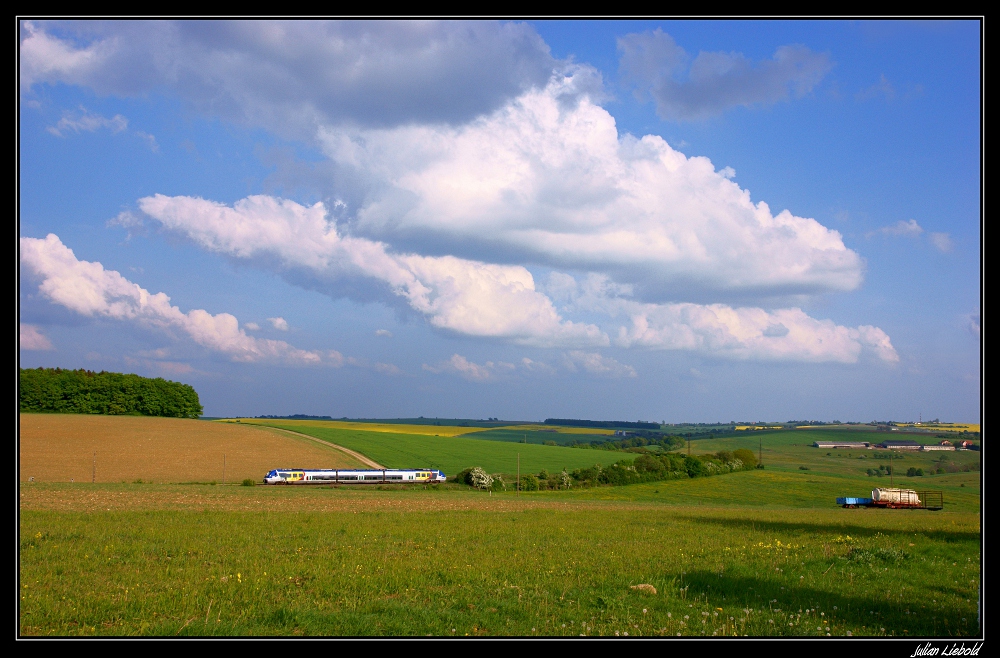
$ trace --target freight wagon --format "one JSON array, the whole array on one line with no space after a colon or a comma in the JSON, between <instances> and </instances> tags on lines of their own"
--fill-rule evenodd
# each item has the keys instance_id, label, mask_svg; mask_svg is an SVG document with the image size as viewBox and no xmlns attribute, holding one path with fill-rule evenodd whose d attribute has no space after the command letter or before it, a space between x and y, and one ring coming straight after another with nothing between
<instances>
[{"instance_id":1,"label":"freight wagon","mask_svg":"<svg viewBox=\"0 0 1000 658\"><path fill-rule=\"evenodd\" d=\"M445 474L439 470L431 469L308 469L295 468L291 469L275 469L265 474L263 484L409 484L443 482L447 479Z\"/></svg>"},{"instance_id":2,"label":"freight wagon","mask_svg":"<svg viewBox=\"0 0 1000 658\"><path fill-rule=\"evenodd\" d=\"M928 491L920 492L912 490L893 488L877 488L872 491L872 498L837 497L836 502L844 508L875 507L895 509L920 509L939 510L943 508L943 494L939 492L932 492Z\"/></svg>"}]
</instances>

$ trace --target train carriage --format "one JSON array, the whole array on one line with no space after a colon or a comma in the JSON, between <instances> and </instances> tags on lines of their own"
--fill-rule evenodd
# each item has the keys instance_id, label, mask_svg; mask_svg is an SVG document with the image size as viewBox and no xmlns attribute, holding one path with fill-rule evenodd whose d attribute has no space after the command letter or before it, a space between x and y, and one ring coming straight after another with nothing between
<instances>
[{"instance_id":1,"label":"train carriage","mask_svg":"<svg viewBox=\"0 0 1000 658\"><path fill-rule=\"evenodd\" d=\"M437 483L447 480L445 473L435 469L316 469L287 468L283 469L275 469L267 473L263 480L264 484L400 484Z\"/></svg>"}]
</instances>

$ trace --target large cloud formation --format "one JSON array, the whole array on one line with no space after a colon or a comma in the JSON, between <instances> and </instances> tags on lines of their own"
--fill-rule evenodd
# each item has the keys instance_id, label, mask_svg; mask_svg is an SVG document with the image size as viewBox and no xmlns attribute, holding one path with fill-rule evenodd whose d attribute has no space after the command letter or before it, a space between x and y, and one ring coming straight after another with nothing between
<instances>
[{"instance_id":1,"label":"large cloud formation","mask_svg":"<svg viewBox=\"0 0 1000 658\"><path fill-rule=\"evenodd\" d=\"M845 327L811 317L799 308L763 309L777 299L858 288L865 265L838 232L786 210L774 213L705 157L686 157L655 135L619 134L614 118L601 105L601 75L591 67L553 59L541 38L527 24L482 22L145 22L21 23L21 94L30 95L35 84L69 83L120 96L164 91L183 99L204 114L253 125L319 146L329 159L331 202L308 205L260 194L230 204L186 196L151 195L137 202L144 213L209 250L308 281L334 296L358 294L355 282L368 282L446 331L525 345L570 349L567 362L584 370L628 376L635 371L583 348L677 349L736 359L855 362L866 349L885 361L899 360L887 335L875 326ZM736 54L702 53L692 62L669 36L658 32L624 37L622 70L656 98L661 114L678 118L704 117L735 105L770 103L810 91L830 67L827 57L793 45L779 48L772 60L755 64ZM97 305L78 308L81 313L133 318L182 329L200 342L240 358L304 359L310 355L279 341L259 341L246 335L231 316L182 312L97 263L78 261L53 235L45 239L47 259L24 261L44 276L43 294L71 308L82 301L64 293L57 264L63 262L68 289L86 280ZM529 266L550 271L547 286L537 285Z\"/></svg>"},{"instance_id":2,"label":"large cloud formation","mask_svg":"<svg viewBox=\"0 0 1000 658\"><path fill-rule=\"evenodd\" d=\"M614 118L577 86L579 71L554 77L547 87L527 92L495 112L460 127L411 125L388 129L321 128L320 136L327 154L345 170L369 182L371 189L351 220L351 231L412 249L436 249L481 258L488 254L519 262L610 273L619 281L636 284L636 294L655 302L701 291L735 295L800 294L855 289L862 281L863 259L844 245L841 235L812 219L795 216L786 210L774 215L765 202L752 203L750 195L703 157L686 157L657 136L618 135Z\"/></svg>"},{"instance_id":3,"label":"large cloud formation","mask_svg":"<svg viewBox=\"0 0 1000 658\"><path fill-rule=\"evenodd\" d=\"M56 235L50 234L43 239L20 237L20 262L31 274L41 279L39 290L49 300L81 315L137 322L158 328L179 330L199 345L229 356L232 360L245 362L272 361L294 364L316 364L326 361L339 366L343 359L339 353L333 352L327 355L295 348L283 341L259 339L246 335L235 317L227 313L213 315L204 310L196 309L185 313L170 303L170 298L164 292L152 294L114 271L105 269L101 263L80 260Z\"/></svg>"},{"instance_id":4,"label":"large cloud formation","mask_svg":"<svg viewBox=\"0 0 1000 658\"><path fill-rule=\"evenodd\" d=\"M342 235L321 202L309 207L268 196L251 196L230 206L202 199L156 195L138 200L141 210L173 231L182 233L206 249L281 270L302 270L331 282L350 277L368 277L384 283L415 310L424 314L433 326L466 335L506 339L517 344L550 347L608 346L609 334L593 323L565 320L550 296L537 289L532 275L525 267L497 265L448 256L434 257L392 253L384 243ZM797 308L768 312L761 309L687 303L659 304L642 303L628 298L629 287L611 283L602 275L592 275L580 283L568 274L556 272L548 288L569 302L565 308L601 316L608 322L627 316L632 328L618 325L616 346L689 350L723 357L748 359L856 362L865 346L885 361L899 360L888 338L879 328L866 326L852 329L813 319Z\"/></svg>"}]
</instances>

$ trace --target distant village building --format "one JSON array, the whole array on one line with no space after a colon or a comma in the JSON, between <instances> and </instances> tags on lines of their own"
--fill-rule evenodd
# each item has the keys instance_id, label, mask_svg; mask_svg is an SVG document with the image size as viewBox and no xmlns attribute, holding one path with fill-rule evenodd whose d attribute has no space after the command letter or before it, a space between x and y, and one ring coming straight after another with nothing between
<instances>
[{"instance_id":1,"label":"distant village building","mask_svg":"<svg viewBox=\"0 0 1000 658\"><path fill-rule=\"evenodd\" d=\"M946 441L942 441L940 444L934 445L923 445L921 448L922 451L953 451L957 448Z\"/></svg>"},{"instance_id":2,"label":"distant village building","mask_svg":"<svg viewBox=\"0 0 1000 658\"><path fill-rule=\"evenodd\" d=\"M833 441L814 441L814 447L825 449L869 449L872 445L868 442Z\"/></svg>"},{"instance_id":3,"label":"distant village building","mask_svg":"<svg viewBox=\"0 0 1000 658\"><path fill-rule=\"evenodd\" d=\"M615 430L614 435L614 436L619 437L626 437L631 436L632 433L627 431L621 430Z\"/></svg>"},{"instance_id":4,"label":"distant village building","mask_svg":"<svg viewBox=\"0 0 1000 658\"><path fill-rule=\"evenodd\" d=\"M876 427L876 431L884 432L893 431L898 431L897 427L886 424L878 424Z\"/></svg>"},{"instance_id":5,"label":"distant village building","mask_svg":"<svg viewBox=\"0 0 1000 658\"><path fill-rule=\"evenodd\" d=\"M921 450L921 444L911 440L886 440L877 446L884 449L901 450Z\"/></svg>"}]
</instances>

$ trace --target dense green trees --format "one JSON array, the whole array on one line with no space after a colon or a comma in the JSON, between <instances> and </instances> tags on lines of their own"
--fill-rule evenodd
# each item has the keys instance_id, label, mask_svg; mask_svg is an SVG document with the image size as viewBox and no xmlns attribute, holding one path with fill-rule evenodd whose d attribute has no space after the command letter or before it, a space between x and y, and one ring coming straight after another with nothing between
<instances>
[{"instance_id":1,"label":"dense green trees","mask_svg":"<svg viewBox=\"0 0 1000 658\"><path fill-rule=\"evenodd\" d=\"M733 453L724 451L711 455L697 455L687 456L676 453L649 453L641 455L633 461L623 460L605 468L597 465L591 468L575 470L571 475L574 480L582 484L599 484L622 485L682 478L690 478L708 476L753 469L756 461L744 461Z\"/></svg>"},{"instance_id":2,"label":"dense green trees","mask_svg":"<svg viewBox=\"0 0 1000 658\"><path fill-rule=\"evenodd\" d=\"M196 418L204 412L197 393L191 386L158 378L152 379L130 374L42 368L20 370L20 412L43 412L124 415L161 416L187 418Z\"/></svg>"}]
</instances>

